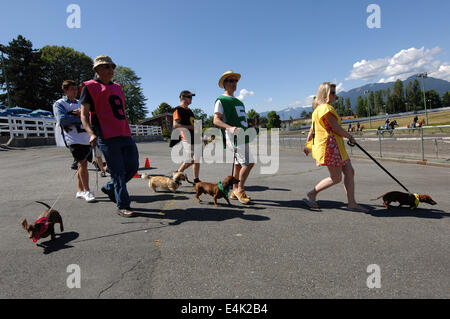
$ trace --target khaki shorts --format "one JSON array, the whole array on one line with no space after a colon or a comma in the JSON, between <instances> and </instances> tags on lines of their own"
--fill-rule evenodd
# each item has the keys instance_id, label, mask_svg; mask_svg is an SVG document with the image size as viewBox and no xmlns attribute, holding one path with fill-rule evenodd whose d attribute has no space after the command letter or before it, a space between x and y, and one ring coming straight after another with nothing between
<instances>
[{"instance_id":1,"label":"khaki shorts","mask_svg":"<svg viewBox=\"0 0 450 319\"><path fill-rule=\"evenodd\" d=\"M255 163L254 154L251 154L250 151L249 144L242 144L237 146L235 151L236 151L235 155L234 164L238 164L242 166L248 166L251 164ZM228 139L227 140L227 148L229 148L232 152L234 146L232 142Z\"/></svg>"}]
</instances>

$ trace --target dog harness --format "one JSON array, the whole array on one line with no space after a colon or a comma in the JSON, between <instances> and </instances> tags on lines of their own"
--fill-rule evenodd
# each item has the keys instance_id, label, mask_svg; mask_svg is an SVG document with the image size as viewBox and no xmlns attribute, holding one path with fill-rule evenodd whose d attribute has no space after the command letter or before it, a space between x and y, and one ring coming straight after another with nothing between
<instances>
[{"instance_id":1,"label":"dog harness","mask_svg":"<svg viewBox=\"0 0 450 319\"><path fill-rule=\"evenodd\" d=\"M47 217L43 217L39 219L34 223L37 224L43 224L39 233L35 234L32 239L35 244L38 240L39 240L42 235L43 234L48 230L49 222L48 218Z\"/></svg>"},{"instance_id":2,"label":"dog harness","mask_svg":"<svg viewBox=\"0 0 450 319\"><path fill-rule=\"evenodd\" d=\"M225 189L222 184L220 180L218 183L218 187L219 189L225 196L227 199L229 196L229 189Z\"/></svg>"},{"instance_id":3,"label":"dog harness","mask_svg":"<svg viewBox=\"0 0 450 319\"><path fill-rule=\"evenodd\" d=\"M416 194L413 194L415 198L414 207L411 207L411 211L412 210L416 209L419 205L420 201L420 199L419 195L415 193Z\"/></svg>"}]
</instances>

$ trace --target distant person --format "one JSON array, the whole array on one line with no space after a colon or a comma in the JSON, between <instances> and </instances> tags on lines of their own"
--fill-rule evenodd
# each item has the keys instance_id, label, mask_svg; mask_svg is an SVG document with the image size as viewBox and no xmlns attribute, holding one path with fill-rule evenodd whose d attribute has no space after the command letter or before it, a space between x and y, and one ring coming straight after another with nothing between
<instances>
[{"instance_id":1,"label":"distant person","mask_svg":"<svg viewBox=\"0 0 450 319\"><path fill-rule=\"evenodd\" d=\"M95 57L93 68L97 76L92 80L85 82L81 94L82 113L81 118L84 126L90 137L90 142L93 146L98 145L104 156L112 179L104 185L101 190L107 195L111 201L116 202L117 208L116 213L123 217L130 217L134 215L130 207L131 203L126 184L135 176L139 167L139 155L136 145L131 136L131 131L127 119L125 109L125 99L123 91L120 85L112 82L116 65L109 56L103 55Z\"/></svg>"},{"instance_id":2,"label":"distant person","mask_svg":"<svg viewBox=\"0 0 450 319\"><path fill-rule=\"evenodd\" d=\"M361 130L361 126L359 121L357 124L357 131L360 131Z\"/></svg>"},{"instance_id":3,"label":"distant person","mask_svg":"<svg viewBox=\"0 0 450 319\"><path fill-rule=\"evenodd\" d=\"M319 87L314 104L314 111L312 117L312 125L307 138L307 142L312 141L312 156L316 161L316 166L326 166L330 176L324 179L320 182L309 192L304 200L307 205L312 208L319 208L318 204L316 200L319 193L342 181L342 175L344 175L344 186L347 194L348 202L348 209L355 211L359 211L366 212L367 210L358 205L355 198L354 170L345 148L344 137L348 139L352 144L356 143L354 138L341 127L341 121L336 111L331 104L334 102L336 95L336 85L329 82L325 82ZM306 146L304 151L307 156L310 151Z\"/></svg>"},{"instance_id":4,"label":"distant person","mask_svg":"<svg viewBox=\"0 0 450 319\"><path fill-rule=\"evenodd\" d=\"M89 135L84 129L80 118L81 110L80 102L76 98L78 91L78 85L72 80L65 80L61 86L65 96L54 103L53 108L54 115L58 125L57 124L55 135L57 138L62 137L63 142L70 150L77 166L77 189L76 198L80 198L84 199L88 202L95 202L95 197L89 188L89 177L87 165L92 159L91 146L89 142Z\"/></svg>"},{"instance_id":5,"label":"distant person","mask_svg":"<svg viewBox=\"0 0 450 319\"><path fill-rule=\"evenodd\" d=\"M352 125L351 124L351 123L348 124L348 128L347 132L351 132Z\"/></svg>"},{"instance_id":6,"label":"distant person","mask_svg":"<svg viewBox=\"0 0 450 319\"><path fill-rule=\"evenodd\" d=\"M385 128L387 131L389 128L390 121L388 117L385 121L384 129Z\"/></svg>"},{"instance_id":7,"label":"distant person","mask_svg":"<svg viewBox=\"0 0 450 319\"><path fill-rule=\"evenodd\" d=\"M415 128L417 127L418 117L416 114L415 117L413 119L412 127Z\"/></svg>"},{"instance_id":8,"label":"distant person","mask_svg":"<svg viewBox=\"0 0 450 319\"><path fill-rule=\"evenodd\" d=\"M184 161L176 172L184 172L188 167L193 166L194 183L201 182L199 177L201 153L197 155L194 151L194 126L195 116L189 106L192 102L192 98L196 95L187 90L183 90L179 95L180 101L180 105L176 107L173 113L173 129L184 128L188 130L190 134L190 138L186 137L181 129L179 140L171 141L171 146L173 146L179 141L181 141L184 152L186 154L185 163Z\"/></svg>"}]
</instances>

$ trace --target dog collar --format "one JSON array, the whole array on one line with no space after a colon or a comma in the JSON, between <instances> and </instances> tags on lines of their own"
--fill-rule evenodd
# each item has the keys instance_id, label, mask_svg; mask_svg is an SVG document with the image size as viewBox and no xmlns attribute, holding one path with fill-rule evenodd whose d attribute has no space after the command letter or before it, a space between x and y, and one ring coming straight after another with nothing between
<instances>
[{"instance_id":1,"label":"dog collar","mask_svg":"<svg viewBox=\"0 0 450 319\"><path fill-rule=\"evenodd\" d=\"M222 191L227 198L229 197L229 190L224 188L220 180L218 183L218 187L220 191Z\"/></svg>"},{"instance_id":2,"label":"dog collar","mask_svg":"<svg viewBox=\"0 0 450 319\"><path fill-rule=\"evenodd\" d=\"M48 230L49 222L47 217L43 217L39 219L34 223L37 224L43 224L39 233L34 235L32 239L35 244L39 239L40 239L41 235L45 233Z\"/></svg>"},{"instance_id":3,"label":"dog collar","mask_svg":"<svg viewBox=\"0 0 450 319\"><path fill-rule=\"evenodd\" d=\"M416 209L419 205L420 201L420 199L419 195L415 193L416 194L413 194L415 198L414 207L411 208L411 210L412 210Z\"/></svg>"}]
</instances>

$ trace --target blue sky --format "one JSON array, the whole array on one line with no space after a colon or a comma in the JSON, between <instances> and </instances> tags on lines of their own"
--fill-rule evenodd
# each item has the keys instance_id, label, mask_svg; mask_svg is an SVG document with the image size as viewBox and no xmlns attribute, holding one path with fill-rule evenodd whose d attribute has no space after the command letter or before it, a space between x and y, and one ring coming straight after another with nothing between
<instances>
[{"instance_id":1,"label":"blue sky","mask_svg":"<svg viewBox=\"0 0 450 319\"><path fill-rule=\"evenodd\" d=\"M347 0L343 1L308 0L276 1L255 0L227 1L205 0L179 1L153 1L141 0L120 1L50 0L29 1L16 0L2 6L0 22L0 43L6 44L21 34L33 42L35 49L48 45L62 45L71 47L92 57L102 54L109 54L117 64L132 68L141 77L148 110L152 112L162 101L177 106L179 91L187 89L197 94L191 107L200 107L211 116L215 100L222 92L217 83L222 73L229 69L242 74L236 97L243 88L248 92L243 99L247 110L253 108L260 112L310 104L310 98L323 81L335 81L341 90L348 90L370 82L389 81L396 78L405 78L414 72L425 71L436 77L450 80L450 21L448 17L450 2L446 0L414 1ZM72 3L81 6L81 29L69 29L65 23L69 15L65 9ZM381 29L368 29L366 22L371 13L365 11L372 2L381 8Z\"/></svg>"}]
</instances>

